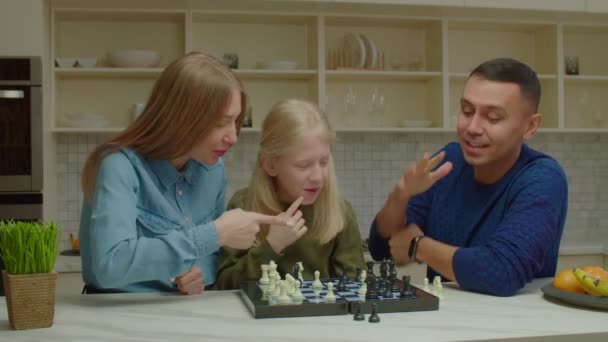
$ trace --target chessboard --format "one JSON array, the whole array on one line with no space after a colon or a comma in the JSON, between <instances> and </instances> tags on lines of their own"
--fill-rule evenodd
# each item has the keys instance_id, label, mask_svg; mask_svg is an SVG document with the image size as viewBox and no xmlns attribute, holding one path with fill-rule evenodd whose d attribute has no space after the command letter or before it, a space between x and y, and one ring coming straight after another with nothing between
<instances>
[{"instance_id":1,"label":"chessboard","mask_svg":"<svg viewBox=\"0 0 608 342\"><path fill-rule=\"evenodd\" d=\"M242 281L239 293L243 301L255 318L272 318L295 317L337 315L354 314L356 303L361 303L361 309L363 313L370 313L372 309L372 303L376 303L378 313L424 311L439 310L439 298L410 284L411 295L404 297L400 294L404 285L401 280L397 280L399 288L391 291L392 296L383 297L387 293L379 293L376 299L367 299L365 295L359 295L358 291L361 286L361 281L350 280L346 281L346 291L337 290L338 278L322 279L322 289L315 290L312 286L313 280L304 280L301 290L304 299L283 304L278 302L275 297L267 294L265 290L268 285L263 285L256 281ZM327 293L327 285L329 281L333 283L335 299L330 301L324 298Z\"/></svg>"}]
</instances>

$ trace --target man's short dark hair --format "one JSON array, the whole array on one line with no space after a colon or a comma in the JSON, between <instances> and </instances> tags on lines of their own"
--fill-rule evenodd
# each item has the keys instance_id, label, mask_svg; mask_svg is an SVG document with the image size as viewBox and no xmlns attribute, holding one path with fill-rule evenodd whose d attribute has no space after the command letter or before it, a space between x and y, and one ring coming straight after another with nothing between
<instances>
[{"instance_id":1,"label":"man's short dark hair","mask_svg":"<svg viewBox=\"0 0 608 342\"><path fill-rule=\"evenodd\" d=\"M529 101L535 114L538 110L541 94L541 87L540 82L535 71L525 64L514 59L508 58L499 58L487 61L479 65L470 73L469 78L473 76L477 76L490 81L512 83L519 85L522 95Z\"/></svg>"}]
</instances>

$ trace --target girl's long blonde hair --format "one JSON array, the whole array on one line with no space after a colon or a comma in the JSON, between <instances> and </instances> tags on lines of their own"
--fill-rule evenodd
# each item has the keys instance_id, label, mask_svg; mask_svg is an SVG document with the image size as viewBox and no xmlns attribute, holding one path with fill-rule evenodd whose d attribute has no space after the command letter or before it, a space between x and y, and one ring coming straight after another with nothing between
<instances>
[{"instance_id":1,"label":"girl's long blonde hair","mask_svg":"<svg viewBox=\"0 0 608 342\"><path fill-rule=\"evenodd\" d=\"M275 104L265 118L262 127L260 147L254 172L252 176L247 194L246 205L249 210L271 215L276 215L284 210L278 197L275 183L272 177L265 172L262 166L262 158L277 158L285 155L304 134L319 134L320 139L324 139L332 147L335 140L335 133L331 128L325 114L315 105L307 101L295 99L286 99ZM313 223L307 223L309 236L324 244L333 239L344 227L344 221L342 203L338 191L333 158L330 153L328 164L328 178L317 199L312 205L314 214ZM261 237L266 236L268 227L262 227Z\"/></svg>"},{"instance_id":2,"label":"girl's long blonde hair","mask_svg":"<svg viewBox=\"0 0 608 342\"><path fill-rule=\"evenodd\" d=\"M167 66L154 85L145 108L140 117L122 132L96 147L86 160L82 173L82 186L85 196L88 200L92 199L95 186L95 179L99 165L104 157L125 147L129 147L144 156L153 159L170 160L183 156L211 132L219 118L224 115L234 90L241 92L241 112L237 119L237 136L243 123L247 107L247 98L241 81L238 76L217 59L204 53L192 52L176 60Z\"/></svg>"}]
</instances>

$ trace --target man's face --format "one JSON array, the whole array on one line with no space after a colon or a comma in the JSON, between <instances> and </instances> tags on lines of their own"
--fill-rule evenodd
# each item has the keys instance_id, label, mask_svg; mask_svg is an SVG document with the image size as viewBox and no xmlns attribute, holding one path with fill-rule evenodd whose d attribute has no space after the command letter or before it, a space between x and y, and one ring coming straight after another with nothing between
<instances>
[{"instance_id":1,"label":"man's face","mask_svg":"<svg viewBox=\"0 0 608 342\"><path fill-rule=\"evenodd\" d=\"M522 142L533 134L534 130L540 121L540 114L535 114L529 101L524 98L518 85L511 83L490 81L474 75L467 81L460 103L460 113L457 126L457 132L465 160L475 168L476 178L479 174L488 175L495 173L501 176L509 170L518 158Z\"/></svg>"}]
</instances>

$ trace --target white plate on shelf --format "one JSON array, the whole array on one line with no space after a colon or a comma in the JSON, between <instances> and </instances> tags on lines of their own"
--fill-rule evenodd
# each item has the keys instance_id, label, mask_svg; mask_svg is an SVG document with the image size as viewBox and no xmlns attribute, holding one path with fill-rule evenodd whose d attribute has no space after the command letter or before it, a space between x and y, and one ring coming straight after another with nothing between
<instances>
[{"instance_id":1,"label":"white plate on shelf","mask_svg":"<svg viewBox=\"0 0 608 342\"><path fill-rule=\"evenodd\" d=\"M280 60L275 60L273 61L263 61L257 62L257 68L260 69L267 69L288 70L292 70L297 68L298 67L298 63L294 61Z\"/></svg>"},{"instance_id":2,"label":"white plate on shelf","mask_svg":"<svg viewBox=\"0 0 608 342\"><path fill-rule=\"evenodd\" d=\"M77 113L73 114L67 115L59 122L64 126L78 128L100 128L105 127L108 123L106 118L100 115L95 114L91 113Z\"/></svg>"},{"instance_id":3,"label":"white plate on shelf","mask_svg":"<svg viewBox=\"0 0 608 342\"><path fill-rule=\"evenodd\" d=\"M345 50L349 53L355 56L354 61L355 64L351 67L360 68L364 68L366 63L366 51L365 44L363 40L359 34L354 33L350 33L344 37L345 45Z\"/></svg>"},{"instance_id":4,"label":"white plate on shelf","mask_svg":"<svg viewBox=\"0 0 608 342\"><path fill-rule=\"evenodd\" d=\"M400 123L402 127L419 128L424 128L429 127L432 125L432 121L428 120L404 120Z\"/></svg>"},{"instance_id":5,"label":"white plate on shelf","mask_svg":"<svg viewBox=\"0 0 608 342\"><path fill-rule=\"evenodd\" d=\"M363 41L365 48L366 55L365 62L365 68L371 69L376 68L377 64L377 50L375 45L372 40L368 38L365 34L360 34L361 40Z\"/></svg>"}]
</instances>

